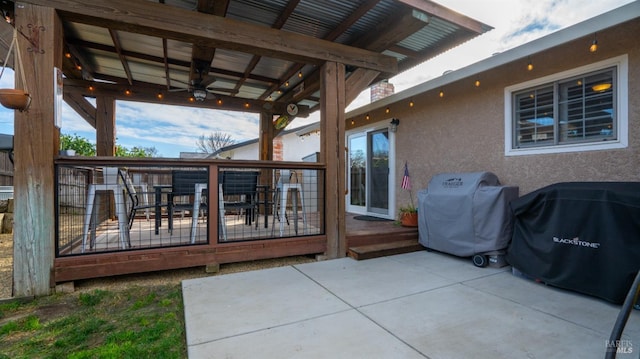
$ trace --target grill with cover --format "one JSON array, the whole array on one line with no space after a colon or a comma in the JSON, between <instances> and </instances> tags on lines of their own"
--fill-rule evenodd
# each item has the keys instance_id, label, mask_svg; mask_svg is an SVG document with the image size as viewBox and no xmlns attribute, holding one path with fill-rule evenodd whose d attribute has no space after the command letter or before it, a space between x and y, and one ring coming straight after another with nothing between
<instances>
[{"instance_id":1,"label":"grill with cover","mask_svg":"<svg viewBox=\"0 0 640 359\"><path fill-rule=\"evenodd\" d=\"M512 218L509 202L518 197L519 188L514 186L501 186L497 176L490 172L475 172L471 173L444 173L435 175L430 181L427 189L418 192L419 242L427 248L463 257L473 257L473 264L482 267L493 261L498 266L504 265L502 258L503 250L507 249L512 233Z\"/></svg>"},{"instance_id":2,"label":"grill with cover","mask_svg":"<svg viewBox=\"0 0 640 359\"><path fill-rule=\"evenodd\" d=\"M566 182L551 185L532 192L511 203L514 215L514 229L513 238L507 253L507 259L513 268L528 276L548 284L601 298L617 304L622 303L640 267L640 182Z\"/></svg>"}]
</instances>

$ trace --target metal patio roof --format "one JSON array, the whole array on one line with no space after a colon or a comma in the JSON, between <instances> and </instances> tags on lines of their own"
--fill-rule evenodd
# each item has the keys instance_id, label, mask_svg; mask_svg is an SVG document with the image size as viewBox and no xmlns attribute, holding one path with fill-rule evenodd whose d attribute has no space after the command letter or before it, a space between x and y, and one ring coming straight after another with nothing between
<instances>
[{"instance_id":1,"label":"metal patio roof","mask_svg":"<svg viewBox=\"0 0 640 359\"><path fill-rule=\"evenodd\" d=\"M491 27L427 0L197 0L106 0L100 3L74 0L25 0L24 2L57 9L64 28L64 52L65 100L72 105L82 96L94 96L96 91L109 91L118 99L176 104L245 111L257 111L273 103L296 103L302 109L301 116L319 107L319 67L323 61L302 56L306 38L310 47L326 43L345 45L330 53L323 48L318 50L339 60L343 49L360 49L383 55L397 63L397 73L406 70L491 29ZM283 38L272 53L257 42L272 34ZM367 86L394 74L376 68L378 74ZM193 101L194 90L206 90L207 96L203 101ZM347 78L362 66L345 62ZM291 53L287 53L287 41L291 41ZM236 33L238 27L251 32ZM223 34L210 35L222 29ZM225 40L227 34L231 40L227 44ZM194 35L185 34L190 28ZM5 16L12 11L7 7ZM154 24L167 24L161 28ZM363 51L363 64L367 57Z\"/></svg>"}]
</instances>

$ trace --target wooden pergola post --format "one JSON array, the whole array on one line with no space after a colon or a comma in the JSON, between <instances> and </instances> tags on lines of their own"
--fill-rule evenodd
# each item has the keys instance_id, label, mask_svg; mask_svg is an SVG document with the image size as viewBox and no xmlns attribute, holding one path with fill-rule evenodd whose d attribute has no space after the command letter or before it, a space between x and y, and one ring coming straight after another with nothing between
<instances>
[{"instance_id":1,"label":"wooden pergola post","mask_svg":"<svg viewBox=\"0 0 640 359\"><path fill-rule=\"evenodd\" d=\"M273 158L273 142L274 136L273 117L273 113L266 111L262 111L260 114L260 118L259 143L259 150L258 159L265 161L271 161Z\"/></svg>"},{"instance_id":2,"label":"wooden pergola post","mask_svg":"<svg viewBox=\"0 0 640 359\"><path fill-rule=\"evenodd\" d=\"M331 258L337 258L346 256L346 229L345 216L346 212L344 191L346 187L345 170L346 166L345 135L345 65L333 62L327 62L321 67L320 104L321 117L320 124L321 135L320 148L320 161L326 163L325 183L326 193L325 203L327 246L326 257Z\"/></svg>"},{"instance_id":3,"label":"wooden pergola post","mask_svg":"<svg viewBox=\"0 0 640 359\"><path fill-rule=\"evenodd\" d=\"M32 98L30 108L24 112L15 111L14 130L15 160L14 182L15 204L14 249L14 286L13 297L23 297L48 295L51 291L51 273L54 261L55 205L55 181L53 160L59 148L59 128L56 127L54 106L55 98L54 86L56 79L53 69L62 67L63 32L62 25L54 8L44 7L21 3L15 7L15 26L24 35L18 35L18 51L21 51L27 88ZM16 88L25 88L19 76L16 76Z\"/></svg>"},{"instance_id":4,"label":"wooden pergola post","mask_svg":"<svg viewBox=\"0 0 640 359\"><path fill-rule=\"evenodd\" d=\"M102 95L96 97L96 152L97 156L115 156L116 146L115 109L115 98L112 96L106 96Z\"/></svg>"}]
</instances>

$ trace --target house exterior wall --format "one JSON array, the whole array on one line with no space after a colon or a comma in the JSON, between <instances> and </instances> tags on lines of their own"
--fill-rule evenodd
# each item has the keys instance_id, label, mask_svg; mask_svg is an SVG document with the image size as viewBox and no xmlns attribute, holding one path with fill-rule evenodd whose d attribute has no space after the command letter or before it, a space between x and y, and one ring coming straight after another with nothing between
<instances>
[{"instance_id":1,"label":"house exterior wall","mask_svg":"<svg viewBox=\"0 0 640 359\"><path fill-rule=\"evenodd\" d=\"M426 92L413 98L414 106L410 107L407 101L392 103L390 115L377 115L388 123L393 116L401 120L397 132L396 159L396 175L402 177L404 161L408 161L414 192L427 187L429 179L437 173L455 172L492 171L498 176L502 184L519 186L521 195L553 183L573 181L639 181L640 176L640 47L636 35L640 33L640 20L636 19L597 33L599 48L597 52L589 53L588 48L593 38L593 34L540 53L530 54L534 68L531 72L526 70L527 60L512 62L465 79L448 84L441 89L444 93L443 97L438 96L440 89ZM619 56L628 55L628 147L624 149L512 156L505 156L505 88L514 85ZM408 194L398 188L396 192L396 202L403 205L408 199ZM364 119L358 119L356 126L361 125ZM476 80L480 81L480 87L473 85Z\"/></svg>"},{"instance_id":2,"label":"house exterior wall","mask_svg":"<svg viewBox=\"0 0 640 359\"><path fill-rule=\"evenodd\" d=\"M249 160L258 160L259 152L259 145L256 141L255 143L247 144L248 145L234 148L232 150L221 152L217 157L224 159Z\"/></svg>"},{"instance_id":3,"label":"house exterior wall","mask_svg":"<svg viewBox=\"0 0 640 359\"><path fill-rule=\"evenodd\" d=\"M313 134L303 137L298 136L295 132L291 132L274 139L274 161L302 161L304 157L318 152L320 148L320 136ZM228 151L221 152L218 156L219 158L241 160L258 160L259 152L259 145L257 141L243 146L236 147Z\"/></svg>"},{"instance_id":4,"label":"house exterior wall","mask_svg":"<svg viewBox=\"0 0 640 359\"><path fill-rule=\"evenodd\" d=\"M312 134L308 136L301 137L294 133L289 133L283 136L282 135L283 149L283 161L302 161L304 157L315 153L320 150L320 138L317 134Z\"/></svg>"}]
</instances>

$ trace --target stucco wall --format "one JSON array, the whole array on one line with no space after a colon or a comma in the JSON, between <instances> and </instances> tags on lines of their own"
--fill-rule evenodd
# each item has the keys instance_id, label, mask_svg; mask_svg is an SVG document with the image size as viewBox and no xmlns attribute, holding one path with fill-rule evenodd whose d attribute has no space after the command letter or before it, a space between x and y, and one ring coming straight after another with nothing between
<instances>
[{"instance_id":1,"label":"stucco wall","mask_svg":"<svg viewBox=\"0 0 640 359\"><path fill-rule=\"evenodd\" d=\"M320 147L320 138L317 134L312 134L303 138L300 137L294 133L290 133L283 136L283 161L302 161L304 157L311 155L319 151Z\"/></svg>"},{"instance_id":2,"label":"stucco wall","mask_svg":"<svg viewBox=\"0 0 640 359\"><path fill-rule=\"evenodd\" d=\"M409 161L414 192L427 186L429 180L435 173L448 172L489 171L496 173L503 184L519 186L521 195L553 183L571 181L639 181L640 175L640 48L637 36L640 32L640 21L636 20L598 34L599 49L595 54L587 51L593 37L589 36L542 53L531 54L534 71L526 71L526 61L519 61L480 74L475 78L469 78L443 87L444 97L439 97L437 89L413 98L415 105L410 108L407 103L396 103L391 106L391 114L384 121L389 121L392 116L402 121L398 129L396 172L401 178L405 160ZM504 95L505 87L618 56L627 53L629 62L628 92L629 144L627 149L520 156L504 156ZM406 202L406 194L397 189L396 196L398 203ZM473 85L476 79L481 80L480 88Z\"/></svg>"}]
</instances>

